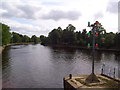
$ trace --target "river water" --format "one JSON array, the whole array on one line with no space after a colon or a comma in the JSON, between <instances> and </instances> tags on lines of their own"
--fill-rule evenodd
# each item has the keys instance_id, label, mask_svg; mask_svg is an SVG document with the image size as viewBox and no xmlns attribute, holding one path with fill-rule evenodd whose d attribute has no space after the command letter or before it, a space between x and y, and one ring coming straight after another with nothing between
<instances>
[{"instance_id":1,"label":"river water","mask_svg":"<svg viewBox=\"0 0 120 90\"><path fill-rule=\"evenodd\" d=\"M91 72L92 59L92 55L91 51L87 50L83 50L67 48L55 48L47 46L43 46L39 44L35 44L37 45L22 45L10 46L6 48L3 52L2 57L2 75L3 83L2 81L3 87L4 88L62 88L63 86L63 77L69 76L69 74L77 75L79 74L83 75L84 74L90 74ZM111 67L117 67L118 65L118 61L114 52L97 52L96 50L95 57L95 73L100 74L101 72L101 68L102 64L105 64Z\"/></svg>"}]
</instances>

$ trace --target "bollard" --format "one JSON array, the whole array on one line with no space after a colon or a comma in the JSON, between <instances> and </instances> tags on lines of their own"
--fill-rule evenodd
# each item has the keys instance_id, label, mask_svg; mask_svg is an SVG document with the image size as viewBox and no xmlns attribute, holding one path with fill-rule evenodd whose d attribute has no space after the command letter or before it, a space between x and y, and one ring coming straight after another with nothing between
<instances>
[{"instance_id":1,"label":"bollard","mask_svg":"<svg viewBox=\"0 0 120 90\"><path fill-rule=\"evenodd\" d=\"M72 79L72 74L69 74L70 79Z\"/></svg>"},{"instance_id":2,"label":"bollard","mask_svg":"<svg viewBox=\"0 0 120 90\"><path fill-rule=\"evenodd\" d=\"M114 69L114 79L115 77L115 67Z\"/></svg>"},{"instance_id":3,"label":"bollard","mask_svg":"<svg viewBox=\"0 0 120 90\"><path fill-rule=\"evenodd\" d=\"M105 64L104 65L103 63L102 68L101 74L104 74Z\"/></svg>"},{"instance_id":4,"label":"bollard","mask_svg":"<svg viewBox=\"0 0 120 90\"><path fill-rule=\"evenodd\" d=\"M113 77L112 76L112 69L111 67L109 74L109 76Z\"/></svg>"},{"instance_id":5,"label":"bollard","mask_svg":"<svg viewBox=\"0 0 120 90\"><path fill-rule=\"evenodd\" d=\"M102 75L103 73L103 67L101 73Z\"/></svg>"}]
</instances>

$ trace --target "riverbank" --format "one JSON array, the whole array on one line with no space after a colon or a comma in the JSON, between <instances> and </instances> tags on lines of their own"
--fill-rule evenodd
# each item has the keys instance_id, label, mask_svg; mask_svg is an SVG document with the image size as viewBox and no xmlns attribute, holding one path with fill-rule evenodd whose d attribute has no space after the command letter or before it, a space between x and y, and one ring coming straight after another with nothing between
<instances>
[{"instance_id":1,"label":"riverbank","mask_svg":"<svg viewBox=\"0 0 120 90\"><path fill-rule=\"evenodd\" d=\"M34 44L33 42L29 43L12 43L2 46L4 47L16 45L23 45Z\"/></svg>"},{"instance_id":2,"label":"riverbank","mask_svg":"<svg viewBox=\"0 0 120 90\"><path fill-rule=\"evenodd\" d=\"M58 48L56 47L61 48L72 48L77 49L88 50L92 50L92 48L83 47L77 46L65 45L46 45L51 47L55 47ZM118 52L120 55L120 50L118 49L111 49L101 48L97 48L94 50L101 51L105 51L110 52L108 51L113 52Z\"/></svg>"},{"instance_id":3,"label":"riverbank","mask_svg":"<svg viewBox=\"0 0 120 90\"><path fill-rule=\"evenodd\" d=\"M82 47L77 46L63 45L45 45L48 46L52 47L65 48L72 48L77 49L88 50L92 50L92 48ZM35 44L33 43L10 43L12 44L3 45L5 46L0 46L0 54L1 54L5 47L15 45L22 45ZM96 48L97 51L104 51L117 52L120 54L120 50L116 49L110 49L100 48Z\"/></svg>"},{"instance_id":4,"label":"riverbank","mask_svg":"<svg viewBox=\"0 0 120 90\"><path fill-rule=\"evenodd\" d=\"M33 42L29 43L13 43L1 46L0 47L0 55L2 52L5 48L5 47L9 46L18 45L24 45L35 44Z\"/></svg>"}]
</instances>

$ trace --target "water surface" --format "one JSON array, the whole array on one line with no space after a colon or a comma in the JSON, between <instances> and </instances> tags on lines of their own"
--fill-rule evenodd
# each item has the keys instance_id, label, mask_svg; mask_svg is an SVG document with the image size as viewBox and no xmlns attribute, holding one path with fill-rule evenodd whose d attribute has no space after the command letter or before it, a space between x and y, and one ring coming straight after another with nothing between
<instances>
[{"instance_id":1,"label":"water surface","mask_svg":"<svg viewBox=\"0 0 120 90\"><path fill-rule=\"evenodd\" d=\"M59 88L63 87L63 77L67 76L70 74L76 75L81 74L89 74L91 73L92 55L91 51L87 50L82 50L67 48L54 48L47 46L43 46L39 44L35 44L37 45L19 45L7 47L4 51L2 56L2 67L3 71L2 75L3 81L3 88ZM116 60L116 56L114 52L96 52L95 57L95 73L101 74L101 65L104 63L108 65L110 67L117 67L118 65L118 60Z\"/></svg>"}]
</instances>

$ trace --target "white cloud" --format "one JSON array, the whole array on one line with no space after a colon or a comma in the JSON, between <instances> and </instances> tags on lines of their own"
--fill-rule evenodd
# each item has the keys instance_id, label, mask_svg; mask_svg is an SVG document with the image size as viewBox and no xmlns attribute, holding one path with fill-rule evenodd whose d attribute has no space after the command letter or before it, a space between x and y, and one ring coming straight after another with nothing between
<instances>
[{"instance_id":1,"label":"white cloud","mask_svg":"<svg viewBox=\"0 0 120 90\"><path fill-rule=\"evenodd\" d=\"M54 10L50 11L47 15L42 16L43 19L51 19L57 21L61 19L75 20L79 20L78 19L81 15L79 12L75 11L70 11L66 12L58 10Z\"/></svg>"},{"instance_id":2,"label":"white cloud","mask_svg":"<svg viewBox=\"0 0 120 90\"><path fill-rule=\"evenodd\" d=\"M23 24L16 21L5 19L3 19L2 23L4 23L10 26L13 33L14 32L18 32L22 34L25 34L30 36L35 35L40 36L42 34L46 34L46 29L42 27L38 26L36 26L29 24Z\"/></svg>"},{"instance_id":3,"label":"white cloud","mask_svg":"<svg viewBox=\"0 0 120 90\"><path fill-rule=\"evenodd\" d=\"M110 2L109 2L107 7L107 11L111 13L116 13L114 14L118 13L118 2L112 2L114 1Z\"/></svg>"},{"instance_id":4,"label":"white cloud","mask_svg":"<svg viewBox=\"0 0 120 90\"><path fill-rule=\"evenodd\" d=\"M25 4L21 2L17 3L9 2L2 2L2 5L1 9L6 11L7 12L3 12L1 13L3 17L9 18L14 17L22 18L31 19L36 19L37 17L36 18L36 13L39 12L40 9L41 11L41 7L39 6L32 5L28 3Z\"/></svg>"},{"instance_id":5,"label":"white cloud","mask_svg":"<svg viewBox=\"0 0 120 90\"><path fill-rule=\"evenodd\" d=\"M34 6L27 4L21 4L23 5L19 5L16 7L22 11L24 13L20 16L28 19L36 19L36 13L40 11L38 10L42 10L40 9L42 8Z\"/></svg>"},{"instance_id":6,"label":"white cloud","mask_svg":"<svg viewBox=\"0 0 120 90\"><path fill-rule=\"evenodd\" d=\"M7 18L12 17L16 17L20 15L21 11L16 8L14 4L3 2L2 5L1 9L5 10L7 12L3 12L2 15L2 16Z\"/></svg>"},{"instance_id":7,"label":"white cloud","mask_svg":"<svg viewBox=\"0 0 120 90\"><path fill-rule=\"evenodd\" d=\"M95 14L94 19L95 20L100 19L98 18L103 18L103 13L101 12L99 12Z\"/></svg>"}]
</instances>

